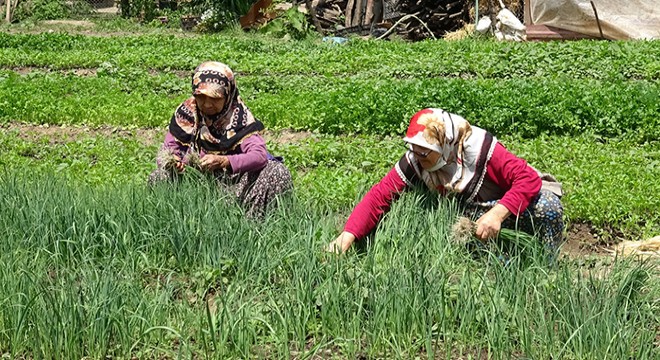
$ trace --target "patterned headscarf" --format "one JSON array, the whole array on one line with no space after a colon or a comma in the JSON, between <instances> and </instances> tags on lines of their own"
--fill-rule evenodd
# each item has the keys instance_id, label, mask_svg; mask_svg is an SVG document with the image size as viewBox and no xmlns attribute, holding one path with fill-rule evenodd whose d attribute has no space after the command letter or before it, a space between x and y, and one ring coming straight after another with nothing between
<instances>
[{"instance_id":1,"label":"patterned headscarf","mask_svg":"<svg viewBox=\"0 0 660 360\"><path fill-rule=\"evenodd\" d=\"M175 111L170 122L169 131L180 143L208 153L224 154L233 150L247 137L264 129L263 124L255 118L240 97L232 70L224 63L209 61L201 64L195 69L192 79L192 92L193 96L184 101ZM204 115L199 111L194 95L202 94L214 98L225 98L225 105L218 114L211 116Z\"/></svg>"},{"instance_id":2,"label":"patterned headscarf","mask_svg":"<svg viewBox=\"0 0 660 360\"><path fill-rule=\"evenodd\" d=\"M463 117L442 110L429 108L417 112L411 119L404 141L410 144L414 144L440 153L437 163L428 170L423 169L411 152L407 152L407 157L422 179L430 189L445 192L459 193L468 200L473 200L482 185L486 170L486 165L494 150L497 140L493 135L478 127L472 127Z\"/></svg>"}]
</instances>

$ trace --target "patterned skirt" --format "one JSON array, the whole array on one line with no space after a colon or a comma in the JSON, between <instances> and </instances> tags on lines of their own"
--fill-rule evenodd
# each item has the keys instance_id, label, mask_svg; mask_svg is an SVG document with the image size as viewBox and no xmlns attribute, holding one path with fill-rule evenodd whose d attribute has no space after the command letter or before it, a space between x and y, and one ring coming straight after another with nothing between
<instances>
[{"instance_id":1,"label":"patterned skirt","mask_svg":"<svg viewBox=\"0 0 660 360\"><path fill-rule=\"evenodd\" d=\"M264 219L268 208L278 195L283 194L293 189L293 184L291 175L289 171L282 162L275 160L269 160L266 166L261 170L237 174L229 174L221 171L213 174L220 187L235 195L238 201L244 208L248 217L254 219ZM147 182L151 185L159 182L175 180L178 175L174 172L160 167L150 174Z\"/></svg>"},{"instance_id":2,"label":"patterned skirt","mask_svg":"<svg viewBox=\"0 0 660 360\"><path fill-rule=\"evenodd\" d=\"M537 196L532 199L528 208L517 217L511 216L502 223L502 228L514 229L523 231L529 234L536 235L552 250L557 250L559 246L563 241L564 235L563 207L558 196L550 191L542 189ZM493 207L498 202L494 201L471 206L466 209L466 215L471 216L477 219Z\"/></svg>"}]
</instances>

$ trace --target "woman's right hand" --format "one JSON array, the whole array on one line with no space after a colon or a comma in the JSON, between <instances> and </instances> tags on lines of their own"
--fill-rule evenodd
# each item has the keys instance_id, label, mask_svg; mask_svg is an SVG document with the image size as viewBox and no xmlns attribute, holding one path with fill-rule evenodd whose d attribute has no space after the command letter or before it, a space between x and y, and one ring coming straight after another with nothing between
<instances>
[{"instance_id":1,"label":"woman's right hand","mask_svg":"<svg viewBox=\"0 0 660 360\"><path fill-rule=\"evenodd\" d=\"M341 254L347 251L356 239L354 235L348 232L344 231L333 241L326 246L326 251L334 253Z\"/></svg>"},{"instance_id":2,"label":"woman's right hand","mask_svg":"<svg viewBox=\"0 0 660 360\"><path fill-rule=\"evenodd\" d=\"M179 156L175 156L175 160L174 166L178 173L182 173L184 171L185 167L185 165L182 160Z\"/></svg>"},{"instance_id":3,"label":"woman's right hand","mask_svg":"<svg viewBox=\"0 0 660 360\"><path fill-rule=\"evenodd\" d=\"M476 237L484 241L495 238L497 237L501 229L502 222L512 214L503 204L497 204L484 214L476 221L477 227L475 233Z\"/></svg>"}]
</instances>

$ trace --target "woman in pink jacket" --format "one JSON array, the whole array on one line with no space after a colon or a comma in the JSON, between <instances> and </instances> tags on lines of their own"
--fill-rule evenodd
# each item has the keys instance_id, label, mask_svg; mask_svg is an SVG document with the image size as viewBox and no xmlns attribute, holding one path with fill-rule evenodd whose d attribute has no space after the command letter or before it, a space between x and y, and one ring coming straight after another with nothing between
<instances>
[{"instance_id":1,"label":"woman in pink jacket","mask_svg":"<svg viewBox=\"0 0 660 360\"><path fill-rule=\"evenodd\" d=\"M192 78L192 96L186 100L175 110L169 125L169 129L157 160L158 168L149 176L149 183L172 179L190 165L211 174L220 182L227 185L245 207L249 217L258 218L263 217L270 202L278 195L291 189L292 183L290 172L282 163L281 158L275 158L267 151L265 141L259 134L264 128L263 124L256 119L240 98L233 73L227 65L217 62L209 61L201 64L196 68Z\"/></svg>"},{"instance_id":2,"label":"woman in pink jacket","mask_svg":"<svg viewBox=\"0 0 660 360\"><path fill-rule=\"evenodd\" d=\"M468 211L478 217L475 235L484 241L496 237L502 227L517 228L529 233L536 233L551 247L556 249L563 239L563 210L560 200L562 187L549 175L541 174L522 159L512 154L491 134L480 128L472 126L463 118L440 109L423 109L412 117L405 138L408 150L383 179L370 190L352 212L341 234L328 246L331 251L344 252L357 240L363 238L374 229L382 217L390 208L391 203L408 187L424 186L442 196L458 196L467 207Z\"/></svg>"}]
</instances>

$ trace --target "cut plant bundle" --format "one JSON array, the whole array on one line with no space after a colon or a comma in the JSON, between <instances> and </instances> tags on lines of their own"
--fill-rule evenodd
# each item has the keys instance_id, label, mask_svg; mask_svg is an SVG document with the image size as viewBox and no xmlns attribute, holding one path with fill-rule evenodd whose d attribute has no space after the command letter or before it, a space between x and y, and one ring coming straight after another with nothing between
<instances>
[{"instance_id":1,"label":"cut plant bundle","mask_svg":"<svg viewBox=\"0 0 660 360\"><path fill-rule=\"evenodd\" d=\"M187 165L196 169L201 170L201 158L200 153L192 149L190 149L186 154L184 157L184 161Z\"/></svg>"},{"instance_id":2,"label":"cut plant bundle","mask_svg":"<svg viewBox=\"0 0 660 360\"><path fill-rule=\"evenodd\" d=\"M486 242L478 238L477 238L475 234L478 226L476 222L466 217L462 216L458 220L452 227L452 234L455 241L460 244L466 244L476 239L482 242ZM502 228L499 233L497 239L498 240L504 243L516 244L530 244L536 241L538 241L536 237L524 232L512 229Z\"/></svg>"},{"instance_id":3,"label":"cut plant bundle","mask_svg":"<svg viewBox=\"0 0 660 360\"><path fill-rule=\"evenodd\" d=\"M187 166L192 167L196 169L201 169L201 159L200 154L196 151L191 149L187 151L182 160L172 152L172 150L168 148L163 148L158 151L157 158L157 162L162 165L164 169L171 170L176 170L176 163L183 161Z\"/></svg>"},{"instance_id":4,"label":"cut plant bundle","mask_svg":"<svg viewBox=\"0 0 660 360\"><path fill-rule=\"evenodd\" d=\"M176 171L176 164L180 161L174 154L171 149L167 148L162 148L158 151L157 158L157 163L161 164L163 168L169 171Z\"/></svg>"},{"instance_id":5,"label":"cut plant bundle","mask_svg":"<svg viewBox=\"0 0 660 360\"><path fill-rule=\"evenodd\" d=\"M479 258L483 257L496 259L508 267L515 266L520 266L525 267L540 262L548 262L553 263L555 258L555 253L553 249L542 245L544 243L538 239L538 237L519 230L505 228L501 228L496 239L482 240L476 237L477 223L469 218L463 216L459 218L452 227L452 238L459 244L466 248L471 255L475 258Z\"/></svg>"}]
</instances>

